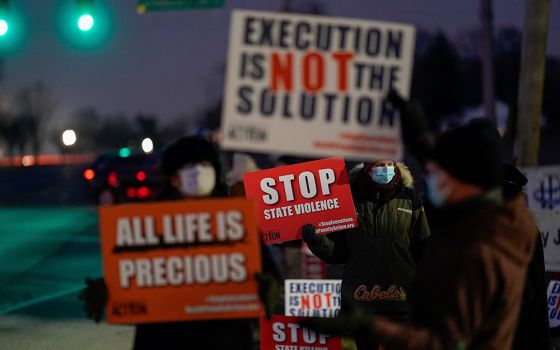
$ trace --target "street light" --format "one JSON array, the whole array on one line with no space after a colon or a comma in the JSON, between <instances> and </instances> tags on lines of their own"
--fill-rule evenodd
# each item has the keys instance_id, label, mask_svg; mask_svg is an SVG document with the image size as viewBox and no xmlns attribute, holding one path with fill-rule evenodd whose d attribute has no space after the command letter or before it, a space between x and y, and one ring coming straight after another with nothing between
<instances>
[{"instance_id":1,"label":"street light","mask_svg":"<svg viewBox=\"0 0 560 350\"><path fill-rule=\"evenodd\" d=\"M76 143L77 139L77 136L74 130L70 129L66 129L62 134L62 141L64 145L64 146L68 147L72 146Z\"/></svg>"},{"instance_id":2,"label":"street light","mask_svg":"<svg viewBox=\"0 0 560 350\"><path fill-rule=\"evenodd\" d=\"M150 153L152 152L154 148L153 141L149 138L144 138L141 145L144 152L146 153Z\"/></svg>"}]
</instances>

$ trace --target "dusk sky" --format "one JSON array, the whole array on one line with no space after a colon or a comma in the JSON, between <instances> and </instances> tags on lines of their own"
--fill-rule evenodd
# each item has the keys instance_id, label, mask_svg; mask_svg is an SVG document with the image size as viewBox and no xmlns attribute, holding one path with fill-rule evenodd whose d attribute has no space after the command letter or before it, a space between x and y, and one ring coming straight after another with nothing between
<instances>
[{"instance_id":1,"label":"dusk sky","mask_svg":"<svg viewBox=\"0 0 560 350\"><path fill-rule=\"evenodd\" d=\"M11 1L14 9L25 22L25 40L18 50L4 56L4 79L0 84L0 91L12 97L17 90L40 79L50 86L60 102L56 115L57 122L61 123L80 107L93 106L102 114L122 112L131 116L138 112L157 114L163 123L181 115L193 116L206 106L218 100L222 93L220 68L226 59L229 20L232 9L237 8L276 11L281 8L282 1L248 0L225 0L225 8L210 10L155 12L139 15L136 11L137 0L98 1L110 12L114 26L108 42L102 47L87 52L75 49L64 40L56 29L60 24L60 9L73 0L28 0L24 1ZM428 31L443 30L450 38L479 26L479 1L449 0L321 0L326 15L391 21L409 23ZM525 0L494 0L495 27L508 26L522 28ZM548 53L560 57L560 0L551 0Z\"/></svg>"}]
</instances>

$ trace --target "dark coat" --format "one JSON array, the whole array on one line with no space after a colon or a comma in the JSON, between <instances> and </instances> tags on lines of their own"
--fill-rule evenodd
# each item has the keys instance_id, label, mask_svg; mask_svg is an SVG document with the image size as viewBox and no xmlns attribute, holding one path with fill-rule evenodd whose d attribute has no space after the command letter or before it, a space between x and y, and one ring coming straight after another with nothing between
<instances>
[{"instance_id":1,"label":"dark coat","mask_svg":"<svg viewBox=\"0 0 560 350\"><path fill-rule=\"evenodd\" d=\"M136 326L133 350L174 349L236 349L243 350L252 348L252 325L255 321L248 319L237 319L233 320L220 320L140 324ZM179 200L183 198L179 192L172 187L166 187L161 194L158 200ZM222 197L228 194L224 192L217 195Z\"/></svg>"},{"instance_id":2,"label":"dark coat","mask_svg":"<svg viewBox=\"0 0 560 350\"><path fill-rule=\"evenodd\" d=\"M527 275L518 324L512 349L517 350L533 349L536 350L551 350L551 344L548 319L547 292L547 282L544 263L544 254L540 234L536 239L534 252L528 268Z\"/></svg>"},{"instance_id":3,"label":"dark coat","mask_svg":"<svg viewBox=\"0 0 560 350\"><path fill-rule=\"evenodd\" d=\"M367 187L374 183L369 175L359 167L350 172L349 179L353 194L353 198L359 224L356 228L321 237L316 243L309 245L310 250L318 257L327 263L334 264L345 264L342 280L342 290L344 294L351 294L369 313L396 314L405 314L409 312L408 301L408 292L416 265L414 257L415 248L420 246L430 235L428 224L420 201L416 196L412 188L412 177L402 163L399 167L399 177L393 186L379 190ZM341 312L345 313L346 301L343 300Z\"/></svg>"},{"instance_id":4,"label":"dark coat","mask_svg":"<svg viewBox=\"0 0 560 350\"><path fill-rule=\"evenodd\" d=\"M412 325L397 324L383 319L376 320L375 336L386 349L511 349L516 328L527 269L536 238L535 222L526 208L522 197L501 205L499 193L489 193L483 196L444 208L440 213L438 226L433 235L429 250L418 268L411 290Z\"/></svg>"}]
</instances>

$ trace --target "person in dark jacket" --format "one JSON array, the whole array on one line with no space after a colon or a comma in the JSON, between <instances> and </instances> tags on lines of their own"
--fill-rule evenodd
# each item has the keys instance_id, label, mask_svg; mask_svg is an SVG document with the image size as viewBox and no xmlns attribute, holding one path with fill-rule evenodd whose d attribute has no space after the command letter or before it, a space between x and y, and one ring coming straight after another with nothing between
<instances>
[{"instance_id":1,"label":"person in dark jacket","mask_svg":"<svg viewBox=\"0 0 560 350\"><path fill-rule=\"evenodd\" d=\"M387 349L511 349L518 318L526 273L536 239L535 224L521 197L503 203L498 185L501 168L501 151L500 138L494 126L483 120L447 132L439 138L428 164L428 196L435 206L440 208L435 220L436 224L428 251L419 265L411 288L410 301L412 311L410 323L399 323L380 317L374 319L357 309L344 320L317 319L308 321L308 325L325 332L338 333L350 329L358 329L376 339Z\"/></svg>"},{"instance_id":2,"label":"person in dark jacket","mask_svg":"<svg viewBox=\"0 0 560 350\"><path fill-rule=\"evenodd\" d=\"M388 160L358 165L348 175L359 224L357 228L327 235L317 235L313 225L305 225L302 231L303 237L312 252L323 261L330 264L345 264L342 279L342 294L351 294L354 301L360 303L367 312L384 315L392 319L406 319L410 311L408 304L409 285L422 249L431 233L420 201L413 191L413 178L404 164ZM378 346L369 338L354 333L357 349L374 349ZM341 314L345 313L347 301L343 300Z\"/></svg>"},{"instance_id":3,"label":"person in dark jacket","mask_svg":"<svg viewBox=\"0 0 560 350\"><path fill-rule=\"evenodd\" d=\"M535 239L535 248L528 268L518 325L515 334L513 349L550 349L551 343L548 325L546 298L547 281L544 266L544 254L540 234ZM399 109L402 121L403 140L414 154L422 163L426 162L434 147L435 138L428 128L426 119L419 104L414 101L406 101L395 91L391 91L388 97L392 104ZM517 197L522 196L522 188L527 184L527 178L516 168L512 165L504 163L500 178L500 185L505 201L518 201ZM534 235L535 228L531 228L527 235Z\"/></svg>"},{"instance_id":4,"label":"person in dark jacket","mask_svg":"<svg viewBox=\"0 0 560 350\"><path fill-rule=\"evenodd\" d=\"M548 318L547 297L547 281L544 263L544 253L540 235L538 233L535 242L535 248L528 269L527 274L517 328L512 349L517 350L531 349L540 350L551 350L551 344ZM500 183L505 201L515 200L519 197L523 197L522 191L528 180L516 167L510 164L504 163L500 179ZM538 231L537 227L533 227L535 231Z\"/></svg>"},{"instance_id":5,"label":"person in dark jacket","mask_svg":"<svg viewBox=\"0 0 560 350\"><path fill-rule=\"evenodd\" d=\"M162 156L161 169L167 180L167 185L161 193L158 200L162 201L175 200L194 200L213 197L224 197L228 196L227 186L223 180L222 169L217 148L204 138L192 136L182 138L167 148ZM234 320L218 320L156 323L140 324L136 325L133 350L172 349L236 349L243 350L253 348L253 319L236 319ZM99 321L103 308L107 301L107 291L102 279L95 281L90 280L89 285L83 292L81 297L85 302L85 307L89 316ZM271 291L270 287L274 285L274 278L264 274L257 276L261 297ZM263 271L269 271L273 269L266 264L274 262L265 256L263 260ZM103 298L96 297L103 289L106 293Z\"/></svg>"},{"instance_id":6,"label":"person in dark jacket","mask_svg":"<svg viewBox=\"0 0 560 350\"><path fill-rule=\"evenodd\" d=\"M202 137L183 137L168 147L162 156L161 169L168 181L166 187L159 196L158 200L178 200L228 196L227 186L223 180L221 164L218 151L215 146ZM142 324L137 325L134 340L134 350L157 349L162 347L166 349L249 349L252 345L251 324L249 319L244 320L220 320L177 322Z\"/></svg>"}]
</instances>

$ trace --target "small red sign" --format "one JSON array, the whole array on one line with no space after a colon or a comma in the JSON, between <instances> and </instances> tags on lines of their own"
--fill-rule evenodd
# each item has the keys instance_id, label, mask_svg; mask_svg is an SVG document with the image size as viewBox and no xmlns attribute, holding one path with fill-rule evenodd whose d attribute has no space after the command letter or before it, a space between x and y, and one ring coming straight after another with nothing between
<instances>
[{"instance_id":1,"label":"small red sign","mask_svg":"<svg viewBox=\"0 0 560 350\"><path fill-rule=\"evenodd\" d=\"M261 350L303 350L307 349L320 350L342 350L342 342L341 338L322 334L310 329L305 328L297 322L303 318L274 315L269 321L264 317L260 318L261 346Z\"/></svg>"},{"instance_id":2,"label":"small red sign","mask_svg":"<svg viewBox=\"0 0 560 350\"><path fill-rule=\"evenodd\" d=\"M325 234L357 227L357 219L343 158L338 157L308 162L248 173L244 175L244 181L247 197L256 200L261 233L263 240L266 244L277 243L301 238L301 226L308 223L314 225L318 234Z\"/></svg>"}]
</instances>

